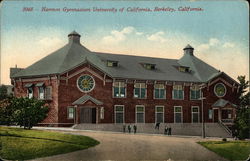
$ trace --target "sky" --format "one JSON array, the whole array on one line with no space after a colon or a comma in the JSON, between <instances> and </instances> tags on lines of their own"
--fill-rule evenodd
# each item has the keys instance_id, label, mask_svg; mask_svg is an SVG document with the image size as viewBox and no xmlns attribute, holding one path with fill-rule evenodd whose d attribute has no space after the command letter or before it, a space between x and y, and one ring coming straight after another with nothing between
<instances>
[{"instance_id":1,"label":"sky","mask_svg":"<svg viewBox=\"0 0 250 161\"><path fill-rule=\"evenodd\" d=\"M119 54L133 55L177 59L183 56L183 48L188 44L195 48L194 55L213 66L217 69L226 73L237 81L237 76L245 74L249 81L249 7L247 1L198 1L194 0L190 1L104 1L9 1L1 2L1 28L0 32L1 36L1 65L0 84L10 84L9 71L10 67L16 67L25 68L68 43L67 35L74 30L78 32L81 36L81 43L91 51L105 52ZM25 8L32 8L32 11L25 10ZM154 8L166 9L160 11ZM75 11L80 8L82 11Z\"/></svg>"}]
</instances>

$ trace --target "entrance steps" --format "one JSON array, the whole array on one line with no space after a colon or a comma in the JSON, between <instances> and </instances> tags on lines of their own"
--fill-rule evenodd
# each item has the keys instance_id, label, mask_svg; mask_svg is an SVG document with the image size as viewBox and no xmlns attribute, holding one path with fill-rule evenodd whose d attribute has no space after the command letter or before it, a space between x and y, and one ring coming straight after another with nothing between
<instances>
[{"instance_id":1,"label":"entrance steps","mask_svg":"<svg viewBox=\"0 0 250 161\"><path fill-rule=\"evenodd\" d=\"M155 124L151 123L143 123L141 124L136 124L137 128L137 133L161 134L164 134L164 130L165 126L171 127L171 131L172 135L180 135L197 136L201 136L202 134L202 124L200 123L170 123L164 124L166 123L161 123L159 129L155 129ZM123 124L78 124L73 126L74 129L88 130L101 131L123 132ZM215 137L228 138L232 137L226 130L226 129L221 126L217 123L205 123L205 135L208 137ZM128 133L128 128L127 128L129 124L126 124L126 133ZM132 128L131 132L134 132L133 127ZM132 126L135 124L131 124Z\"/></svg>"}]
</instances>

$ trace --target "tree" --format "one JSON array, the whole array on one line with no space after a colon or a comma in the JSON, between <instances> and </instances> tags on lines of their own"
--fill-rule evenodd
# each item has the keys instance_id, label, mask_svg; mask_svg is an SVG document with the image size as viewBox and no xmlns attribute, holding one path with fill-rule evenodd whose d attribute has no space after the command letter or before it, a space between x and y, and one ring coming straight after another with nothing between
<instances>
[{"instance_id":1,"label":"tree","mask_svg":"<svg viewBox=\"0 0 250 161\"><path fill-rule=\"evenodd\" d=\"M235 128L237 132L235 133L238 138L241 139L249 138L250 136L250 95L249 90L247 93L247 89L249 86L249 81L247 81L245 80L245 76L238 76L238 79L240 83L239 92L239 96L238 94L239 100L239 106L237 109L237 116L235 121L234 130Z\"/></svg>"},{"instance_id":2,"label":"tree","mask_svg":"<svg viewBox=\"0 0 250 161\"><path fill-rule=\"evenodd\" d=\"M48 108L48 107L43 105L45 105L45 102L41 100L38 100L34 98L31 99L22 97L20 98L13 98L11 101L11 107L14 111L13 114L14 122L16 122L18 126L19 125L24 127L24 129L30 129L35 125L43 120L47 116Z\"/></svg>"},{"instance_id":3,"label":"tree","mask_svg":"<svg viewBox=\"0 0 250 161\"><path fill-rule=\"evenodd\" d=\"M0 100L2 100L6 98L7 98L8 94L7 93L7 87L5 85L1 85L3 86L0 86Z\"/></svg>"},{"instance_id":4,"label":"tree","mask_svg":"<svg viewBox=\"0 0 250 161\"><path fill-rule=\"evenodd\" d=\"M0 125L8 125L8 126L12 124L14 119L13 116L14 110L11 106L11 100L12 98L10 97L8 98L7 98L0 100Z\"/></svg>"}]
</instances>

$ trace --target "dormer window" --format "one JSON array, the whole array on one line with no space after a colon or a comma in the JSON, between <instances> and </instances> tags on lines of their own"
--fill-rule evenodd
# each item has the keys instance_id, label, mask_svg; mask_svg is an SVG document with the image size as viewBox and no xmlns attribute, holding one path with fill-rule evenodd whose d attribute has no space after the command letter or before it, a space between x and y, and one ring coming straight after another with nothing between
<instances>
[{"instance_id":1,"label":"dormer window","mask_svg":"<svg viewBox=\"0 0 250 161\"><path fill-rule=\"evenodd\" d=\"M118 65L118 61L115 61L107 60L107 66L110 67L117 67Z\"/></svg>"},{"instance_id":2,"label":"dormer window","mask_svg":"<svg viewBox=\"0 0 250 161\"><path fill-rule=\"evenodd\" d=\"M156 64L142 63L142 65L145 69L150 70L155 70L156 68Z\"/></svg>"},{"instance_id":3,"label":"dormer window","mask_svg":"<svg viewBox=\"0 0 250 161\"><path fill-rule=\"evenodd\" d=\"M189 67L183 66L179 66L178 69L181 73L182 72L186 73L190 72L190 71Z\"/></svg>"}]
</instances>

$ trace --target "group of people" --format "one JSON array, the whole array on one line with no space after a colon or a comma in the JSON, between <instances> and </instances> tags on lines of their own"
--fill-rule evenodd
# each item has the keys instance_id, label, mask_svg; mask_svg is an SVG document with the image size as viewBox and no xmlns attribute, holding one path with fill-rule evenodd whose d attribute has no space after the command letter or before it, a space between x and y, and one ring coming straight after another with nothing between
<instances>
[{"instance_id":1,"label":"group of people","mask_svg":"<svg viewBox=\"0 0 250 161\"><path fill-rule=\"evenodd\" d=\"M164 130L164 134L167 135L171 135L172 128L169 126L170 127L166 126L165 126ZM160 126L160 123L156 123L155 125L155 129L159 130Z\"/></svg>"},{"instance_id":2,"label":"group of people","mask_svg":"<svg viewBox=\"0 0 250 161\"><path fill-rule=\"evenodd\" d=\"M128 133L131 133L133 129L133 131L135 135L137 131L137 127L135 123L133 126L130 124L126 126L126 124L123 124L123 133L126 133L126 128L128 131ZM164 135L171 135L172 128L169 126L165 126L164 131ZM160 126L160 123L156 123L155 125L155 129L159 130Z\"/></svg>"},{"instance_id":3,"label":"group of people","mask_svg":"<svg viewBox=\"0 0 250 161\"><path fill-rule=\"evenodd\" d=\"M132 127L135 135L137 131L137 127L134 123L133 127L130 123L127 127L129 133L133 132L132 131ZM123 131L125 134L126 130L126 126L124 123L123 127Z\"/></svg>"}]
</instances>

